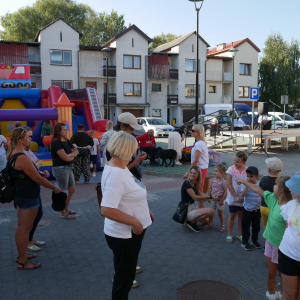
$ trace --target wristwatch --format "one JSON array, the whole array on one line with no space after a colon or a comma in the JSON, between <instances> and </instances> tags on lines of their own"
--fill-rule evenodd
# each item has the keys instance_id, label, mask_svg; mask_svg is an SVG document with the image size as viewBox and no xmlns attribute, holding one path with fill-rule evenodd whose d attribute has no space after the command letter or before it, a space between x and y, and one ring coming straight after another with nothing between
<instances>
[{"instance_id":1,"label":"wristwatch","mask_svg":"<svg viewBox=\"0 0 300 300\"><path fill-rule=\"evenodd\" d=\"M211 194L210 196L210 200L212 200L213 199Z\"/></svg>"}]
</instances>

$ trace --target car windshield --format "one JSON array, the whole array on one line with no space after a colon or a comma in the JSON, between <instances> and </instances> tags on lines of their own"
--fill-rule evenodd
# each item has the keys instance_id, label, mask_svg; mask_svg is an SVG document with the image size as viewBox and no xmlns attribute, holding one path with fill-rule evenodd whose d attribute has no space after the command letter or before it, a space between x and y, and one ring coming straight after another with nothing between
<instances>
[{"instance_id":1,"label":"car windshield","mask_svg":"<svg viewBox=\"0 0 300 300\"><path fill-rule=\"evenodd\" d=\"M286 114L285 115L285 120L288 121L295 121L295 119L290 116ZM277 116L280 117L283 121L284 119L284 114L279 115Z\"/></svg>"},{"instance_id":2,"label":"car windshield","mask_svg":"<svg viewBox=\"0 0 300 300\"><path fill-rule=\"evenodd\" d=\"M252 114L249 114L250 111L246 110L236 110L237 113L240 118L251 118L252 120ZM254 118L256 117L255 115Z\"/></svg>"},{"instance_id":3,"label":"car windshield","mask_svg":"<svg viewBox=\"0 0 300 300\"><path fill-rule=\"evenodd\" d=\"M151 125L169 125L161 119L147 119L147 122Z\"/></svg>"},{"instance_id":4,"label":"car windshield","mask_svg":"<svg viewBox=\"0 0 300 300\"><path fill-rule=\"evenodd\" d=\"M231 121L230 117L228 116L220 116L219 118L219 122L225 122L230 123Z\"/></svg>"},{"instance_id":5,"label":"car windshield","mask_svg":"<svg viewBox=\"0 0 300 300\"><path fill-rule=\"evenodd\" d=\"M281 121L276 117L275 117L272 115L268 115L268 119L274 121Z\"/></svg>"}]
</instances>

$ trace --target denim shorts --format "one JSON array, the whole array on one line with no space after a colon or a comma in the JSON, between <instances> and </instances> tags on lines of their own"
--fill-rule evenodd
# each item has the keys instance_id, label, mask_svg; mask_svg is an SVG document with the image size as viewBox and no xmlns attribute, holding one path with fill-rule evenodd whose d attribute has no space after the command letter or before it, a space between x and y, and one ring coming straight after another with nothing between
<instances>
[{"instance_id":1,"label":"denim shorts","mask_svg":"<svg viewBox=\"0 0 300 300\"><path fill-rule=\"evenodd\" d=\"M232 213L237 213L239 211L243 212L243 209L245 209L241 206L237 206L229 205L229 212Z\"/></svg>"},{"instance_id":2,"label":"denim shorts","mask_svg":"<svg viewBox=\"0 0 300 300\"><path fill-rule=\"evenodd\" d=\"M38 208L40 205L40 201L38 196L38 198L30 199L26 198L22 198L15 196L14 199L14 203L22 210L28 210Z\"/></svg>"},{"instance_id":3,"label":"denim shorts","mask_svg":"<svg viewBox=\"0 0 300 300\"><path fill-rule=\"evenodd\" d=\"M76 186L75 185L75 183L73 171L72 167L68 166L59 166L55 167L52 167L52 172L58 183L59 188L62 190L64 190L70 187Z\"/></svg>"}]
</instances>

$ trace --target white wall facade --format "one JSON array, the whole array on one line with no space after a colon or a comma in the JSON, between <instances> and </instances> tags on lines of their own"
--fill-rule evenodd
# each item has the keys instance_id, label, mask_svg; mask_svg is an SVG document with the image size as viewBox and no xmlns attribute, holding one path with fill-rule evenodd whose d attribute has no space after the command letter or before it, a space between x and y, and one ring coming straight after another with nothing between
<instances>
[{"instance_id":1,"label":"white wall facade","mask_svg":"<svg viewBox=\"0 0 300 300\"><path fill-rule=\"evenodd\" d=\"M63 21L59 20L48 27L42 30L39 35L38 40L41 43L40 48L41 61L42 73L42 89L48 89L51 85L51 80L72 80L72 89L77 89L79 81L78 76L78 62L79 40L79 33L77 32ZM72 66L60 65L51 65L50 54L50 50L68 50L72 51ZM60 38L62 32L62 42Z\"/></svg>"}]
</instances>

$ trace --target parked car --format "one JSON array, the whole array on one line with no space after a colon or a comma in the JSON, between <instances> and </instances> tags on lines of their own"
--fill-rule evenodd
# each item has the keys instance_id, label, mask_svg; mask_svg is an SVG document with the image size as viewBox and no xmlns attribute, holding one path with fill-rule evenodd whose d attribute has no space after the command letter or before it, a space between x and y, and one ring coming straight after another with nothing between
<instances>
[{"instance_id":1,"label":"parked car","mask_svg":"<svg viewBox=\"0 0 300 300\"><path fill-rule=\"evenodd\" d=\"M300 121L295 120L294 118L287 114L281 113L283 112L275 112L275 115L278 120L282 122L284 122L289 126L287 127L291 129L294 128L299 128L300 126ZM269 110L269 115L274 115L274 112L270 112ZM283 119L285 118L285 120ZM284 116L285 114L285 117Z\"/></svg>"},{"instance_id":2,"label":"parked car","mask_svg":"<svg viewBox=\"0 0 300 300\"><path fill-rule=\"evenodd\" d=\"M269 121L270 119L272 122L271 128L272 130L283 129L283 128L287 129L288 127L287 122L284 126L284 122L280 121L277 117L275 117L269 113L267 116ZM255 112L254 113L257 117L257 112ZM251 115L252 113L253 112L248 113ZM274 122L275 124L275 129L274 126Z\"/></svg>"},{"instance_id":3,"label":"parked car","mask_svg":"<svg viewBox=\"0 0 300 300\"><path fill-rule=\"evenodd\" d=\"M224 130L230 130L231 122L231 121L230 117L225 115L223 116L213 116L199 115L199 124L203 125L205 129L205 135L207 136L214 135L214 134ZM195 123L195 117L189 121L182 124L181 129L183 129L187 135L190 135L190 131Z\"/></svg>"},{"instance_id":4,"label":"parked car","mask_svg":"<svg viewBox=\"0 0 300 300\"><path fill-rule=\"evenodd\" d=\"M142 130L135 130L135 135L139 136L140 135L146 132L150 129L154 129L154 136L157 137L167 137L171 131L172 132L174 129L174 127L165 122L163 119L155 117L139 117L141 118L137 118L138 123L142 128Z\"/></svg>"}]
</instances>

